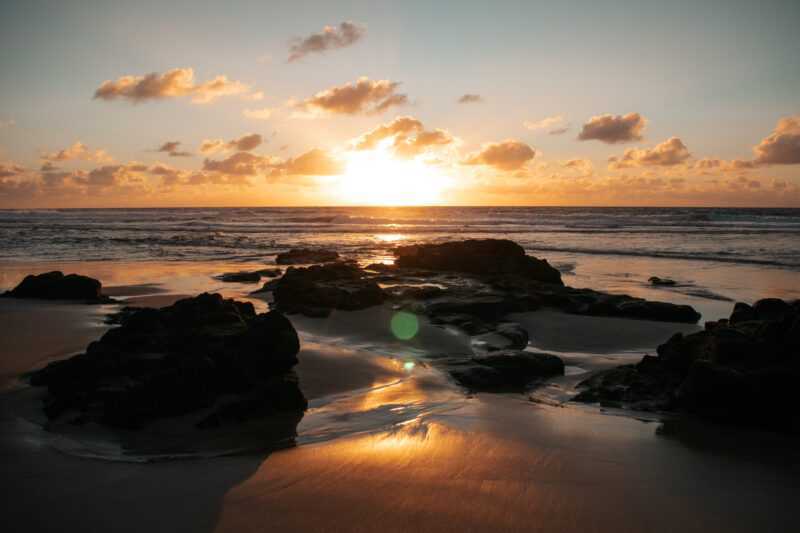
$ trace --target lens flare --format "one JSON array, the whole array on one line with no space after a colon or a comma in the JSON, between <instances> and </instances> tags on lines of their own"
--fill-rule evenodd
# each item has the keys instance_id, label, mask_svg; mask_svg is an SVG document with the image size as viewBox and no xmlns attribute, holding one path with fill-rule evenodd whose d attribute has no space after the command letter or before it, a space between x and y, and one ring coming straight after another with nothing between
<instances>
[{"instance_id":1,"label":"lens flare","mask_svg":"<svg viewBox=\"0 0 800 533\"><path fill-rule=\"evenodd\" d=\"M404 311L400 311L395 313L390 322L390 329L395 337L400 340L409 340L413 338L417 335L419 328L419 323L417 318L414 314Z\"/></svg>"}]
</instances>

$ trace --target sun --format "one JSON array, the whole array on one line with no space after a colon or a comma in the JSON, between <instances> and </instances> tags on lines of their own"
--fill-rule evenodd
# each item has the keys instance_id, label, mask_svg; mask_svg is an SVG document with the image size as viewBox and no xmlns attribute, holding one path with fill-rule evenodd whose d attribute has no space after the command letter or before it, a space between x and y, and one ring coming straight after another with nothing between
<instances>
[{"instance_id":1,"label":"sun","mask_svg":"<svg viewBox=\"0 0 800 533\"><path fill-rule=\"evenodd\" d=\"M408 159L395 157L387 143L373 150L348 152L345 156L346 160L345 172L339 176L335 185L336 194L346 203L356 205L434 205L442 202L442 194L451 185L451 179L440 171L436 166L417 157Z\"/></svg>"}]
</instances>

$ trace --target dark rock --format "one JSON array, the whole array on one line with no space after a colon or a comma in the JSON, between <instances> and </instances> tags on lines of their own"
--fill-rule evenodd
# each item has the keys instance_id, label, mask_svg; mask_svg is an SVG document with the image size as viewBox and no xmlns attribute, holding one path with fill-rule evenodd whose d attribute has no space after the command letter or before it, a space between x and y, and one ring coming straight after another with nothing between
<instances>
[{"instance_id":1,"label":"dark rock","mask_svg":"<svg viewBox=\"0 0 800 533\"><path fill-rule=\"evenodd\" d=\"M686 305L680 305L664 302L659 302L634 299L617 304L618 316L630 318L683 323L695 323L700 319L701 315L690 306Z\"/></svg>"},{"instance_id":2,"label":"dark rock","mask_svg":"<svg viewBox=\"0 0 800 533\"><path fill-rule=\"evenodd\" d=\"M390 287L385 289L389 296L396 300L425 300L439 297L445 294L446 290L434 285L424 285L416 286L400 285Z\"/></svg>"},{"instance_id":3,"label":"dark rock","mask_svg":"<svg viewBox=\"0 0 800 533\"><path fill-rule=\"evenodd\" d=\"M470 335L477 335L489 332L491 329L487 323L475 316L469 314L459 313L453 313L449 314L441 314L433 315L430 319L431 323L435 325L444 325L457 327Z\"/></svg>"},{"instance_id":4,"label":"dark rock","mask_svg":"<svg viewBox=\"0 0 800 533\"><path fill-rule=\"evenodd\" d=\"M505 322L497 325L492 331L473 337L472 341L473 347L480 351L491 352L506 350L522 350L527 346L529 339L528 332L520 324L513 322Z\"/></svg>"},{"instance_id":5,"label":"dark rock","mask_svg":"<svg viewBox=\"0 0 800 533\"><path fill-rule=\"evenodd\" d=\"M250 283L255 283L259 282L261 277L260 273L256 272L234 272L230 273L225 273L220 275L215 278L220 281L227 282Z\"/></svg>"},{"instance_id":6,"label":"dark rock","mask_svg":"<svg viewBox=\"0 0 800 533\"><path fill-rule=\"evenodd\" d=\"M384 291L373 281L364 278L362 270L352 263L330 263L323 265L316 265L306 268L289 268L276 284L273 293L276 308L289 313L300 313L315 317L326 316L334 309L345 310L358 310L383 303L387 297Z\"/></svg>"},{"instance_id":7,"label":"dark rock","mask_svg":"<svg viewBox=\"0 0 800 533\"><path fill-rule=\"evenodd\" d=\"M790 305L781 299L773 298L768 298L757 301L753 306L757 319L764 321L781 321L787 316L795 312Z\"/></svg>"},{"instance_id":8,"label":"dark rock","mask_svg":"<svg viewBox=\"0 0 800 533\"><path fill-rule=\"evenodd\" d=\"M277 279L272 279L264 283L262 287L250 293L250 294L254 295L258 295L259 293L270 292L274 291L278 284L280 278L275 278Z\"/></svg>"},{"instance_id":9,"label":"dark rock","mask_svg":"<svg viewBox=\"0 0 800 533\"><path fill-rule=\"evenodd\" d=\"M125 317L121 326L110 330L98 340L89 345L85 353L49 365L30 375L31 385L48 387L44 410L51 419L68 412L77 413L80 420L98 422L117 427L138 428L157 418L177 416L209 409L212 416L220 399L239 404L240 416L260 416L266 413L305 410L306 402L298 388L292 369L297 363L298 337L289 320L277 311L256 315L252 304L223 299L219 294L203 294L160 309L142 309Z\"/></svg>"},{"instance_id":10,"label":"dark rock","mask_svg":"<svg viewBox=\"0 0 800 533\"><path fill-rule=\"evenodd\" d=\"M470 291L448 291L445 296L426 301L424 307L425 312L430 316L461 314L471 315L486 321L496 321L500 320L509 313L527 310L528 308L522 301L515 299L512 295L493 293L477 293Z\"/></svg>"},{"instance_id":11,"label":"dark rock","mask_svg":"<svg viewBox=\"0 0 800 533\"><path fill-rule=\"evenodd\" d=\"M661 278L656 276L652 276L648 280L651 285L658 286L673 286L677 285L676 281L669 278Z\"/></svg>"},{"instance_id":12,"label":"dark rock","mask_svg":"<svg viewBox=\"0 0 800 533\"><path fill-rule=\"evenodd\" d=\"M470 390L491 392L506 391L522 391L529 387L533 382L564 373L564 365L562 360L556 356L550 354L521 351L502 351L474 357L468 360L444 362L448 371L458 383Z\"/></svg>"},{"instance_id":13,"label":"dark rock","mask_svg":"<svg viewBox=\"0 0 800 533\"><path fill-rule=\"evenodd\" d=\"M299 249L292 249L287 252L277 254L275 263L288 265L293 264L303 264L324 263L336 261L340 258L338 252L319 249L308 249L303 248Z\"/></svg>"},{"instance_id":14,"label":"dark rock","mask_svg":"<svg viewBox=\"0 0 800 533\"><path fill-rule=\"evenodd\" d=\"M729 319L730 323L735 325L740 322L752 321L757 319L756 313L752 306L742 302L735 303L733 311Z\"/></svg>"},{"instance_id":15,"label":"dark rock","mask_svg":"<svg viewBox=\"0 0 800 533\"><path fill-rule=\"evenodd\" d=\"M98 303L111 301L102 295L101 284L98 280L77 274L64 275L60 270L36 275L28 275L13 289L3 295L9 297L55 300L75 300Z\"/></svg>"},{"instance_id":16,"label":"dark rock","mask_svg":"<svg viewBox=\"0 0 800 533\"><path fill-rule=\"evenodd\" d=\"M440 244L427 244L402 246L395 249L396 265L402 268L418 268L436 271L445 271L460 272L478 275L512 275L545 283L563 285L559 271L551 266L547 261L526 255L523 248L510 240L492 239L447 242Z\"/></svg>"},{"instance_id":17,"label":"dark rock","mask_svg":"<svg viewBox=\"0 0 800 533\"><path fill-rule=\"evenodd\" d=\"M778 300L760 300L753 307L740 303L736 303L730 319L708 324L705 330L688 335L676 334L658 348L658 357L647 356L637 365L630 365L599 373L581 384L582 392L574 399L578 401L616 401L626 407L679 410L739 425L759 426L778 430L800 433L800 415L794 390L800 377L800 358L798 354L800 327L800 310L794 305Z\"/></svg>"},{"instance_id":18,"label":"dark rock","mask_svg":"<svg viewBox=\"0 0 800 533\"><path fill-rule=\"evenodd\" d=\"M278 268L269 268L267 269L262 269L254 272L260 275L258 276L272 278L280 276L282 274L282 270Z\"/></svg>"},{"instance_id":19,"label":"dark rock","mask_svg":"<svg viewBox=\"0 0 800 533\"><path fill-rule=\"evenodd\" d=\"M394 264L378 263L371 263L365 267L365 270L382 273L387 272L392 272L398 269Z\"/></svg>"}]
</instances>

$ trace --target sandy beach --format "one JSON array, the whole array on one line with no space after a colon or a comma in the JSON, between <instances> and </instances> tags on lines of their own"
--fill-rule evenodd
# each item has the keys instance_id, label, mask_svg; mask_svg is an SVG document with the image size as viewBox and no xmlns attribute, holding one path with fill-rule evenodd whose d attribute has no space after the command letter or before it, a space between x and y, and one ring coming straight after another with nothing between
<instances>
[{"instance_id":1,"label":"sandy beach","mask_svg":"<svg viewBox=\"0 0 800 533\"><path fill-rule=\"evenodd\" d=\"M4 300L0 306L6 390L0 397L0 442L4 479L14 488L3 500L2 517L16 531L256 531L265 528L308 531L755 531L791 530L793 512L783 505L800 488L796 440L778 434L740 430L655 414L633 413L565 402L585 373L638 359L676 331L695 332L698 326L602 317L575 316L547 310L511 315L530 331L530 349L553 351L563 358L569 372L530 394L466 394L435 366L436 358L471 350L469 336L422 321L413 341L399 341L387 327L393 311L389 305L354 312L336 311L328 318L291 317L302 339L297 374L310 406L297 427L297 436L291 448L258 451L258 442L248 441L250 451L229 457L210 457L226 450L207 448L190 459L154 462L141 451L71 434L46 431L36 409L38 392L14 380L17 375L80 350L109 326L103 324L104 315L117 307ZM80 271L107 278L110 294L130 302L165 305L182 295L217 289L265 308L264 300L247 296L253 285L218 283L212 276L231 269L226 264L156 265L138 269L129 264L83 264ZM4 270L8 281L30 266Z\"/></svg>"}]
</instances>

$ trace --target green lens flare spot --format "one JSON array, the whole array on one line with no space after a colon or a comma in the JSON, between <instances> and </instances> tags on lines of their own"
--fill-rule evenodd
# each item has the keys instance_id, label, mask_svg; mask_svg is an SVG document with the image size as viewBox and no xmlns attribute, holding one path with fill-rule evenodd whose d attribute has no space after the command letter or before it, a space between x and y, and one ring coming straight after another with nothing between
<instances>
[{"instance_id":1,"label":"green lens flare spot","mask_svg":"<svg viewBox=\"0 0 800 533\"><path fill-rule=\"evenodd\" d=\"M391 318L390 328L394 336L401 340L409 340L415 337L419 329L419 323L417 318L414 314L404 311L399 311Z\"/></svg>"}]
</instances>

